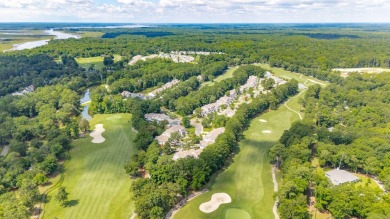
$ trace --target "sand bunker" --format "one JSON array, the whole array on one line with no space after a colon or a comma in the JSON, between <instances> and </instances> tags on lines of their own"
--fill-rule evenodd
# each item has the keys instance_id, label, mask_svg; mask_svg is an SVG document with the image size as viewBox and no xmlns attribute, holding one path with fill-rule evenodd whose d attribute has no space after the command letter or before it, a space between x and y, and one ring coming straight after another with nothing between
<instances>
[{"instance_id":1,"label":"sand bunker","mask_svg":"<svg viewBox=\"0 0 390 219\"><path fill-rule=\"evenodd\" d=\"M98 124L96 125L95 126L95 130L90 133L90 136L94 139L90 142L95 143L101 143L105 141L105 139L101 134L106 130L103 128L103 124Z\"/></svg>"},{"instance_id":2,"label":"sand bunker","mask_svg":"<svg viewBox=\"0 0 390 219\"><path fill-rule=\"evenodd\" d=\"M266 130L262 131L262 133L265 133L268 134L273 132L269 130Z\"/></svg>"},{"instance_id":3,"label":"sand bunker","mask_svg":"<svg viewBox=\"0 0 390 219\"><path fill-rule=\"evenodd\" d=\"M232 201L230 196L226 193L217 193L213 194L210 201L203 203L199 206L199 208L202 212L206 213L210 213L218 209L218 208L221 204L230 203Z\"/></svg>"},{"instance_id":4,"label":"sand bunker","mask_svg":"<svg viewBox=\"0 0 390 219\"><path fill-rule=\"evenodd\" d=\"M267 121L263 119L261 119L258 121L265 123L267 123Z\"/></svg>"}]
</instances>

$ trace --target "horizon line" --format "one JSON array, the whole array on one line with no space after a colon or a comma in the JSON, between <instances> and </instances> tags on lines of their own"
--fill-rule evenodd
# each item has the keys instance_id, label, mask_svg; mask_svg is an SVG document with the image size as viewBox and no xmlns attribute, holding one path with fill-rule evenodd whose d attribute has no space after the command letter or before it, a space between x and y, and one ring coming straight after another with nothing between
<instances>
[{"instance_id":1,"label":"horizon line","mask_svg":"<svg viewBox=\"0 0 390 219\"><path fill-rule=\"evenodd\" d=\"M65 24L73 24L77 23L82 24L136 24L189 24L390 24L390 20L389 22L100 22L96 21L90 22L76 21L72 22L70 21L55 21L51 22L31 21L19 21L1 22L0 20L0 24L7 24L26 23L30 23L32 24L37 23L42 24L49 23L54 24L58 23Z\"/></svg>"}]
</instances>

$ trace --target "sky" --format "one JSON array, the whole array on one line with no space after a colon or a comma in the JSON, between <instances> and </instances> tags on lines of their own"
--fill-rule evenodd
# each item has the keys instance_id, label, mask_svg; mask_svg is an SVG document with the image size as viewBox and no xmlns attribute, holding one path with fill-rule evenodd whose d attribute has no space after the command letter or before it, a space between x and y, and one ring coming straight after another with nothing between
<instances>
[{"instance_id":1,"label":"sky","mask_svg":"<svg viewBox=\"0 0 390 219\"><path fill-rule=\"evenodd\" d=\"M390 0L0 0L0 22L96 22L119 23L342 23L369 22L390 23Z\"/></svg>"}]
</instances>

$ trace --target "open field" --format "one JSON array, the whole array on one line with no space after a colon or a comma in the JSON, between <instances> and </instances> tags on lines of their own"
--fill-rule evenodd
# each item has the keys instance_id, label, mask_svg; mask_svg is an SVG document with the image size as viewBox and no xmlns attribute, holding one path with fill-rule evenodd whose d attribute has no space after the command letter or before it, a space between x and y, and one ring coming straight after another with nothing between
<instances>
[{"instance_id":1,"label":"open field","mask_svg":"<svg viewBox=\"0 0 390 219\"><path fill-rule=\"evenodd\" d=\"M101 32L94 32L90 31L92 32L86 31L84 32L82 31L75 33L78 34L82 36L83 37L90 37L99 38L105 33Z\"/></svg>"},{"instance_id":2,"label":"open field","mask_svg":"<svg viewBox=\"0 0 390 219\"><path fill-rule=\"evenodd\" d=\"M218 175L211 183L209 187L209 191L192 200L184 207L174 215L174 219L187 218L201 219L212 218L232 218L235 214L246 215L245 210L254 219L262 218L266 219L273 218L272 208L274 203L273 194L273 186L271 174L271 168L267 152L272 145L277 141L284 131L290 127L292 122L299 119L298 115L290 111L283 104L278 110L268 112L252 120L251 124L248 130L244 132L245 139L240 142L240 152L234 157L233 162L226 170ZM224 192L229 194L232 199L232 203L222 205L215 211L209 214L203 213L199 210L199 205L211 199L213 193ZM262 133L263 130L271 130L271 133ZM260 119L266 120L267 123L261 122ZM231 209L237 209L232 212ZM241 209L241 211L236 210Z\"/></svg>"},{"instance_id":3,"label":"open field","mask_svg":"<svg viewBox=\"0 0 390 219\"><path fill-rule=\"evenodd\" d=\"M349 74L355 72L362 73L375 74L379 74L385 72L390 72L390 69L380 68L336 68L331 70L335 71L339 71L340 72L342 77L348 77Z\"/></svg>"},{"instance_id":4,"label":"open field","mask_svg":"<svg viewBox=\"0 0 390 219\"><path fill-rule=\"evenodd\" d=\"M49 202L46 204L44 218L92 218L96 219L101 218L130 218L133 211L131 203L129 191L131 180L125 172L123 168L131 156L137 152L132 142L135 135L131 130L130 118L131 114L113 114L109 115L95 115L91 122L91 127L95 127L96 124L103 124L106 131L102 134L107 140L100 144L91 143L92 137L80 138L73 143L74 147L70 152L71 158L65 166L64 180L61 186L65 186L69 193L68 206L64 208L53 198L57 193L56 189L48 194L48 198Z\"/></svg>"},{"instance_id":5,"label":"open field","mask_svg":"<svg viewBox=\"0 0 390 219\"><path fill-rule=\"evenodd\" d=\"M208 81L204 83L202 83L201 87L206 86L210 86L216 83L217 82L219 82L228 78L232 78L233 76L233 72L238 69L238 66L234 67L231 67L227 70L221 75L217 77L212 81Z\"/></svg>"}]
</instances>

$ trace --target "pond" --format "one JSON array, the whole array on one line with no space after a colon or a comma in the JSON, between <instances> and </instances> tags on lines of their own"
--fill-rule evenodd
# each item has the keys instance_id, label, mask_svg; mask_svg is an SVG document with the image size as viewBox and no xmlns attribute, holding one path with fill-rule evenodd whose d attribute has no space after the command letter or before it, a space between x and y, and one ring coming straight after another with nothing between
<instances>
[{"instance_id":1,"label":"pond","mask_svg":"<svg viewBox=\"0 0 390 219\"><path fill-rule=\"evenodd\" d=\"M89 122L92 118L92 116L88 114L89 104L91 100L90 97L90 90L88 89L85 94L83 98L80 99L80 103L84 105L83 111L81 113L82 118L88 120Z\"/></svg>"},{"instance_id":2,"label":"pond","mask_svg":"<svg viewBox=\"0 0 390 219\"><path fill-rule=\"evenodd\" d=\"M91 101L90 96L90 91L88 88L84 96L80 101L81 104L84 104Z\"/></svg>"}]
</instances>

